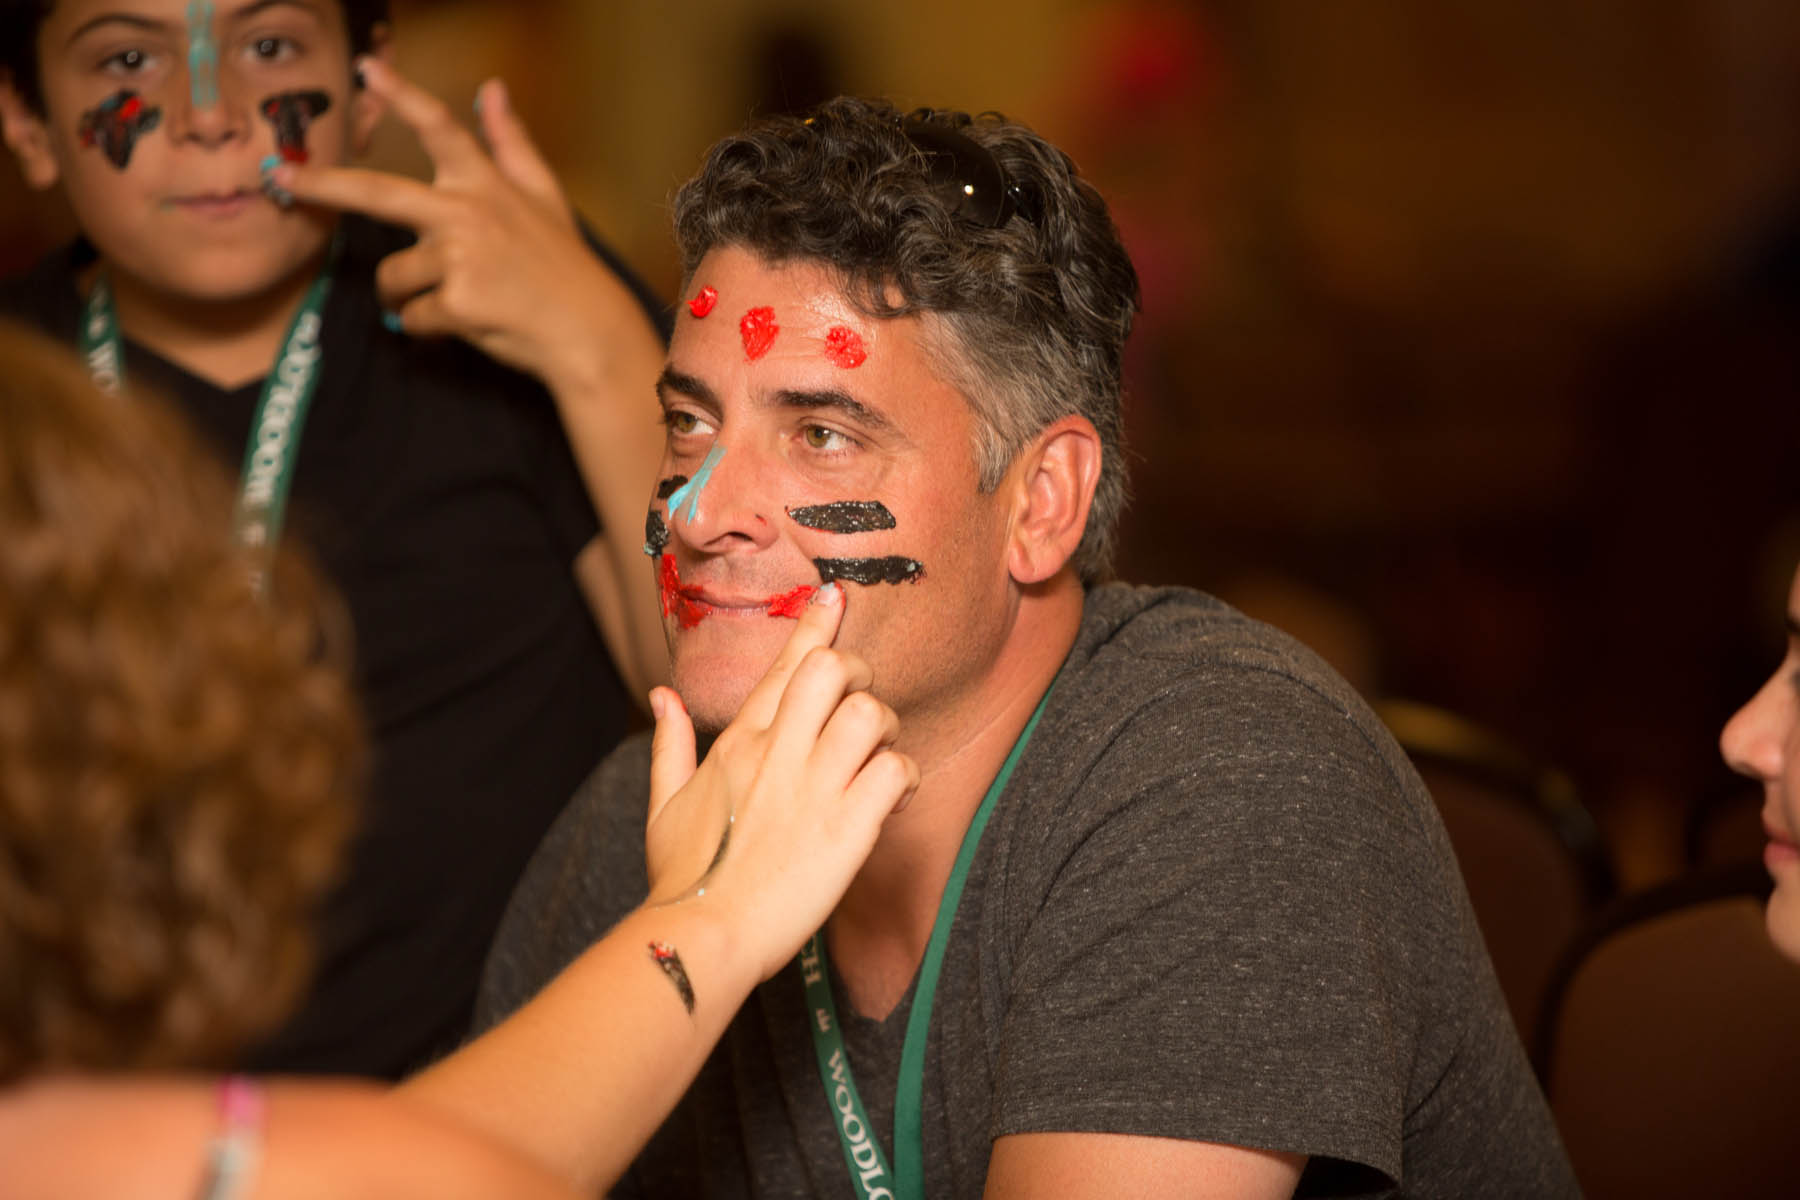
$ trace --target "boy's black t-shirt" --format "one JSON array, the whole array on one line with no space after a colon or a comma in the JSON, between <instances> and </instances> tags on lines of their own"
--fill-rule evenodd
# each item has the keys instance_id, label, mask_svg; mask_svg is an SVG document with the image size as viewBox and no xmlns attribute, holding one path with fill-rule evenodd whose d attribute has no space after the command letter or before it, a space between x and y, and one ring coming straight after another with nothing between
<instances>
[{"instance_id":1,"label":"boy's black t-shirt","mask_svg":"<svg viewBox=\"0 0 1800 1200\"><path fill-rule=\"evenodd\" d=\"M456 340L421 340L386 330L372 280L376 262L412 239L406 231L347 217L344 248L324 318L322 370L297 457L285 533L312 550L347 601L355 630L357 675L375 746L368 797L343 880L326 906L316 984L300 1012L245 1064L257 1070L398 1076L456 1045L466 1030L480 968L510 891L544 831L583 778L627 730L631 706L570 569L577 553L600 529L552 402L540 385ZM127 340L125 378L172 398L214 445L236 477L261 383L226 393ZM0 309L73 346L83 301L76 280L88 251L78 243L0 287ZM666 319L646 288L606 254L660 326ZM615 399L652 414L650 395Z\"/></svg>"}]
</instances>

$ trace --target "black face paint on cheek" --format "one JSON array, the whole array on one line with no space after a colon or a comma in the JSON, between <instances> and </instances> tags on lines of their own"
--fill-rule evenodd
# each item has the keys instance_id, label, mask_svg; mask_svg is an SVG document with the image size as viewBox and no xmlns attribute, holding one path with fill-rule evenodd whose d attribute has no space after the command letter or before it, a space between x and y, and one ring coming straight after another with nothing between
<instances>
[{"instance_id":1,"label":"black face paint on cheek","mask_svg":"<svg viewBox=\"0 0 1800 1200\"><path fill-rule=\"evenodd\" d=\"M653 557L660 555L667 544L670 536L668 528L659 512L652 508L647 514L645 526L645 542L643 548L645 555Z\"/></svg>"},{"instance_id":2,"label":"black face paint on cheek","mask_svg":"<svg viewBox=\"0 0 1800 1200\"><path fill-rule=\"evenodd\" d=\"M82 114L78 128L78 138L83 147L98 147L114 167L123 170L128 165L138 137L158 126L161 115L160 108L146 106L137 92L122 90L102 101L96 108Z\"/></svg>"},{"instance_id":3,"label":"black face paint on cheek","mask_svg":"<svg viewBox=\"0 0 1800 1200\"><path fill-rule=\"evenodd\" d=\"M656 496L658 500L666 500L676 491L688 482L689 477L685 475L676 475L660 481L657 487Z\"/></svg>"},{"instance_id":4,"label":"black face paint on cheek","mask_svg":"<svg viewBox=\"0 0 1800 1200\"><path fill-rule=\"evenodd\" d=\"M840 579L864 585L883 583L896 584L906 582L916 582L923 574L922 563L899 556L885 557L822 559L813 560L824 584Z\"/></svg>"},{"instance_id":5,"label":"black face paint on cheek","mask_svg":"<svg viewBox=\"0 0 1800 1200\"><path fill-rule=\"evenodd\" d=\"M788 514L797 524L822 531L844 534L893 529L897 526L894 516L884 505L875 501L841 501L826 504L787 509Z\"/></svg>"},{"instance_id":6,"label":"black face paint on cheek","mask_svg":"<svg viewBox=\"0 0 1800 1200\"><path fill-rule=\"evenodd\" d=\"M278 153L283 161L304 164L309 156L305 144L305 134L312 121L330 108L330 97L323 91L312 90L283 93L268 97L259 107L262 114L274 128Z\"/></svg>"}]
</instances>

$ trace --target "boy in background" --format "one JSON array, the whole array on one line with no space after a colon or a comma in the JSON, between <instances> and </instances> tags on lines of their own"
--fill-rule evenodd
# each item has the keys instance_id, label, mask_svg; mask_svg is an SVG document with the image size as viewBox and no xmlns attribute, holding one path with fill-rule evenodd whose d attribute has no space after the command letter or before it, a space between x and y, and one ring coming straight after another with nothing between
<instances>
[{"instance_id":1,"label":"boy in background","mask_svg":"<svg viewBox=\"0 0 1800 1200\"><path fill-rule=\"evenodd\" d=\"M376 741L370 799L349 864L324 913L319 977L300 1015L252 1058L256 1069L398 1076L455 1043L464 1030L484 952L518 872L569 793L626 729L628 687L640 694L662 673L663 649L651 589L622 587L625 568L642 570L636 531L661 451L648 403L662 353L654 301L611 255L590 253L558 187L494 82L480 93L489 154L438 105L388 68L384 0L0 0L0 129L30 186L63 189L83 236L0 291L0 308L80 350L102 386L126 377L170 395L241 474L233 527L252 546L294 536L319 556L345 597L355 629L360 695ZM362 149L388 107L417 129L437 168L433 185L342 171L367 189L375 219L296 202L269 182L279 164L341 165Z\"/></svg>"}]
</instances>

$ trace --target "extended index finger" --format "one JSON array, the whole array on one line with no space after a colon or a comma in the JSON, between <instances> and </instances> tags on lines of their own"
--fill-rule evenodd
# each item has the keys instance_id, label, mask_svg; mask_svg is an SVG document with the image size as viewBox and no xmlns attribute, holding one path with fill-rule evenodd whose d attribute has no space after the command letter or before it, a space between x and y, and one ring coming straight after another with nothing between
<instances>
[{"instance_id":1,"label":"extended index finger","mask_svg":"<svg viewBox=\"0 0 1800 1200\"><path fill-rule=\"evenodd\" d=\"M341 210L357 212L419 231L438 222L451 206L451 202L430 185L417 180L373 169L316 165L283 164L273 170L272 179L300 202Z\"/></svg>"},{"instance_id":2,"label":"extended index finger","mask_svg":"<svg viewBox=\"0 0 1800 1200\"><path fill-rule=\"evenodd\" d=\"M437 169L479 167L491 170L491 163L474 134L460 123L441 100L408 80L380 58L366 57L359 61L359 68L366 88L390 107L397 117L414 130Z\"/></svg>"},{"instance_id":3,"label":"extended index finger","mask_svg":"<svg viewBox=\"0 0 1800 1200\"><path fill-rule=\"evenodd\" d=\"M833 583L821 588L801 612L795 629L768 671L749 694L736 719L749 722L754 729L766 729L771 725L788 684L801 662L813 648L830 645L835 639L847 603L842 584Z\"/></svg>"}]
</instances>

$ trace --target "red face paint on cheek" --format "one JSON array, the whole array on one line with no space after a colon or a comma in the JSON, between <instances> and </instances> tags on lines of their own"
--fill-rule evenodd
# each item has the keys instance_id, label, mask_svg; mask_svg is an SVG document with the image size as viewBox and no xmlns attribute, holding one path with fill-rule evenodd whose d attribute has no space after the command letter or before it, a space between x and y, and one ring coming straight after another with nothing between
<instances>
[{"instance_id":1,"label":"red face paint on cheek","mask_svg":"<svg viewBox=\"0 0 1800 1200\"><path fill-rule=\"evenodd\" d=\"M712 612L711 606L683 592L674 556L670 554L665 554L660 557L658 579L662 613L665 617L674 616L680 629L691 629Z\"/></svg>"},{"instance_id":2,"label":"red face paint on cheek","mask_svg":"<svg viewBox=\"0 0 1800 1200\"><path fill-rule=\"evenodd\" d=\"M750 309L740 321L740 332L747 357L753 361L763 356L773 344L779 331L772 308L764 306Z\"/></svg>"},{"instance_id":3,"label":"red face paint on cheek","mask_svg":"<svg viewBox=\"0 0 1800 1200\"><path fill-rule=\"evenodd\" d=\"M767 604L767 612L770 617L798 619L817 590L816 585L801 585L791 591L773 599Z\"/></svg>"},{"instance_id":4,"label":"red face paint on cheek","mask_svg":"<svg viewBox=\"0 0 1800 1200\"><path fill-rule=\"evenodd\" d=\"M688 306L693 317L697 318L704 318L712 312L716 304L718 296L717 290L710 286L704 286L694 297L688 301Z\"/></svg>"},{"instance_id":5,"label":"red face paint on cheek","mask_svg":"<svg viewBox=\"0 0 1800 1200\"><path fill-rule=\"evenodd\" d=\"M825 350L827 358L841 368L852 369L861 365L867 358L867 351L861 337L853 330L844 326L835 326L828 331Z\"/></svg>"}]
</instances>

